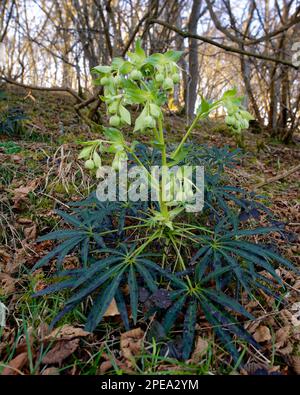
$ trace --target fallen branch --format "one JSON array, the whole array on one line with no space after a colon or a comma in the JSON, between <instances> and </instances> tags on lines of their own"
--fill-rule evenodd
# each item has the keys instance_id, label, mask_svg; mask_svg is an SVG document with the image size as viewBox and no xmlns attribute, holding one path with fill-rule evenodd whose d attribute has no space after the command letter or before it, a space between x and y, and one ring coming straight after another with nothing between
<instances>
[{"instance_id":1,"label":"fallen branch","mask_svg":"<svg viewBox=\"0 0 300 395\"><path fill-rule=\"evenodd\" d=\"M286 177L300 169L300 164L298 164L298 165L282 173L270 178L265 180L261 182L255 186L255 189L259 188L267 184L269 184L277 181Z\"/></svg>"},{"instance_id":2,"label":"fallen branch","mask_svg":"<svg viewBox=\"0 0 300 395\"><path fill-rule=\"evenodd\" d=\"M29 85L24 84L16 81L10 78L5 76L1 76L0 79L10 84L11 84L22 87L22 88L30 90L46 91L59 92L64 92L68 93L73 96L76 100L76 101L80 103L84 101L83 100L73 89L66 87L67 88L59 87L44 87Z\"/></svg>"},{"instance_id":3,"label":"fallen branch","mask_svg":"<svg viewBox=\"0 0 300 395\"><path fill-rule=\"evenodd\" d=\"M75 109L78 110L79 110L87 106L95 101L99 98L99 93L96 94L87 99L83 101L82 99L81 102L75 105Z\"/></svg>"}]
</instances>

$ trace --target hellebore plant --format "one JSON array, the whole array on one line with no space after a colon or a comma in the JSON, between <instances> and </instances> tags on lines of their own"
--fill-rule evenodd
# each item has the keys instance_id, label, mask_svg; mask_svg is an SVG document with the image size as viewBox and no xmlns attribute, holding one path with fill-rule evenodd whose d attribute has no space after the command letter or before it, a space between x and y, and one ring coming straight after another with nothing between
<instances>
[{"instance_id":1,"label":"hellebore plant","mask_svg":"<svg viewBox=\"0 0 300 395\"><path fill-rule=\"evenodd\" d=\"M174 51L146 56L138 40L134 52L129 52L126 59L114 58L110 66L96 66L92 72L97 75L95 83L103 86L103 97L109 118L109 126L103 128L103 137L86 143L78 158L85 160L85 167L93 171L99 179L104 177L102 158L113 155L112 167L120 171L125 160L141 167L158 192L158 201L100 202L94 192L81 202L71 203L73 215L57 211L72 229L58 230L40 238L40 240L58 240L62 242L34 266L35 270L55 258L58 269L56 280L47 288L37 292L35 297L70 288L72 295L53 324L89 297L93 300L86 321L86 329L92 331L96 329L111 302L115 299L126 330L141 318L155 317L152 334L162 344L161 352L186 360L192 351L197 320L201 311L236 362L239 358L236 343L243 341L258 346L240 322L242 317L253 318L239 302L246 296L253 298L261 290L279 300L283 285L275 270L276 265L283 265L292 270L296 270L292 264L276 252L276 247L252 242L251 236L279 232L283 238L284 230L276 226L272 214L260 201L260 197L228 183L225 170L236 165L239 152L221 148L198 146L189 142L192 132L199 122L221 106L227 113L226 122L237 135L247 127L251 116L242 106L242 98L238 97L235 89L225 92L219 100L210 103L203 98L192 122L177 145L167 145L163 109L171 97L175 84L180 83L180 70L177 64L182 52ZM157 183L153 178L150 167L155 165L170 169L177 165L204 166L204 207L200 213L194 214L183 212L191 201L195 184L184 190L177 187L185 181L180 169L167 184L162 176ZM121 129L131 127L137 135L149 136L149 145L141 144L136 140L132 143L127 142ZM67 254L77 252L81 266L72 270L64 270L63 262ZM172 339L171 330L175 324L183 331L181 344L176 346ZM272 225L265 227L253 227L263 212ZM173 190L172 199L165 199L166 190Z\"/></svg>"},{"instance_id":2,"label":"hellebore plant","mask_svg":"<svg viewBox=\"0 0 300 395\"><path fill-rule=\"evenodd\" d=\"M129 60L118 58L113 59L111 66L97 66L92 70L100 76L94 82L103 86L104 93L102 99L106 103L110 127L104 127L104 133L107 139L84 143L88 145L80 152L79 159L85 159L85 168L90 169L97 169L98 177L102 175L101 169L102 165L100 154L104 152L115 154L112 164L113 169L119 170L122 166L122 161L126 161L129 154L136 161L137 165L144 166L135 154L135 146L139 143L135 141L131 145L126 143L120 128L132 124L131 114L127 107L134 106L139 106L140 112L134 123L133 131L145 134L153 139L149 143L161 153L161 166L166 168L171 167L183 161L187 155L188 151L185 146L187 140L201 119L208 117L210 113L220 107L224 107L228 113L226 121L231 128L240 134L242 129L248 128L251 115L241 107L242 98L236 96L236 90L227 91L220 100L210 103L203 98L193 121L177 146L172 152L168 153L164 130L164 117L161 107L167 104L168 100L173 93L174 85L180 82L179 68L177 63L182 53L178 51L169 51L164 54L154 54L147 57L138 40L134 53L128 53ZM176 209L169 210L168 204L163 198L164 190L168 186L161 181L159 188L160 199L159 204L160 211L158 217L160 221L171 225L172 220L181 210ZM152 175L147 171L150 179ZM178 204L182 205L182 198Z\"/></svg>"}]
</instances>

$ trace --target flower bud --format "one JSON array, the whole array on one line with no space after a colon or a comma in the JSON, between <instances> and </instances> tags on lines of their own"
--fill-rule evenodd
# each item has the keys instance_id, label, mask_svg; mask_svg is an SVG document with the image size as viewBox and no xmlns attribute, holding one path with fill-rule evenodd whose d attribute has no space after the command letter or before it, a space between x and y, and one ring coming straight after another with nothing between
<instances>
[{"instance_id":1,"label":"flower bud","mask_svg":"<svg viewBox=\"0 0 300 395\"><path fill-rule=\"evenodd\" d=\"M230 125L234 125L236 121L235 117L233 116L227 115L225 118L225 120L226 124Z\"/></svg>"},{"instance_id":2,"label":"flower bud","mask_svg":"<svg viewBox=\"0 0 300 395\"><path fill-rule=\"evenodd\" d=\"M163 82L165 77L164 76L162 73L160 73L156 75L155 80L158 82Z\"/></svg>"},{"instance_id":3,"label":"flower bud","mask_svg":"<svg viewBox=\"0 0 300 395\"><path fill-rule=\"evenodd\" d=\"M93 156L93 160L95 167L101 167L101 158L97 152L95 151L94 150Z\"/></svg>"},{"instance_id":4,"label":"flower bud","mask_svg":"<svg viewBox=\"0 0 300 395\"><path fill-rule=\"evenodd\" d=\"M109 114L115 114L117 112L118 104L115 100L113 103L112 103L108 106L108 110Z\"/></svg>"},{"instance_id":5,"label":"flower bud","mask_svg":"<svg viewBox=\"0 0 300 395\"><path fill-rule=\"evenodd\" d=\"M133 70L129 75L129 78L133 80L141 80L142 78L142 74L141 72L137 70Z\"/></svg>"},{"instance_id":6,"label":"flower bud","mask_svg":"<svg viewBox=\"0 0 300 395\"><path fill-rule=\"evenodd\" d=\"M153 117L149 115L147 116L146 116L144 120L144 124L146 128L154 128L156 124L156 123Z\"/></svg>"},{"instance_id":7,"label":"flower bud","mask_svg":"<svg viewBox=\"0 0 300 395\"><path fill-rule=\"evenodd\" d=\"M107 85L109 83L109 79L106 77L102 77L100 81L101 85Z\"/></svg>"},{"instance_id":8,"label":"flower bud","mask_svg":"<svg viewBox=\"0 0 300 395\"><path fill-rule=\"evenodd\" d=\"M117 115L112 115L114 116L110 117L109 124L114 127L118 127L119 126L121 121L119 116Z\"/></svg>"},{"instance_id":9,"label":"flower bud","mask_svg":"<svg viewBox=\"0 0 300 395\"><path fill-rule=\"evenodd\" d=\"M179 83L180 79L180 77L178 73L174 73L172 76L173 83Z\"/></svg>"},{"instance_id":10,"label":"flower bud","mask_svg":"<svg viewBox=\"0 0 300 395\"><path fill-rule=\"evenodd\" d=\"M168 77L164 80L163 85L164 86L162 86L164 90L172 90L174 86L173 80L169 77Z\"/></svg>"},{"instance_id":11,"label":"flower bud","mask_svg":"<svg viewBox=\"0 0 300 395\"><path fill-rule=\"evenodd\" d=\"M161 111L159 107L160 106L155 105L157 104L151 103L150 106L150 111L151 115L155 118L157 118L161 115Z\"/></svg>"},{"instance_id":12,"label":"flower bud","mask_svg":"<svg viewBox=\"0 0 300 395\"><path fill-rule=\"evenodd\" d=\"M91 159L90 159L86 161L84 165L85 165L85 168L90 170L94 169L95 165L93 160Z\"/></svg>"}]
</instances>

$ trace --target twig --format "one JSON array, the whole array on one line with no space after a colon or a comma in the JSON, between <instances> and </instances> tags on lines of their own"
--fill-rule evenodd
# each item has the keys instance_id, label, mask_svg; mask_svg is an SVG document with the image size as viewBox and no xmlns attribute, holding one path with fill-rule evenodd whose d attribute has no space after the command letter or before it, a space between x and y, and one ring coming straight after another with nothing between
<instances>
[{"instance_id":1,"label":"twig","mask_svg":"<svg viewBox=\"0 0 300 395\"><path fill-rule=\"evenodd\" d=\"M265 180L261 182L255 186L255 189L259 188L267 184L269 184L277 181L288 176L293 173L300 169L300 164L297 165L297 166L290 168L292 169L287 170L284 172L275 176Z\"/></svg>"},{"instance_id":2,"label":"twig","mask_svg":"<svg viewBox=\"0 0 300 395\"><path fill-rule=\"evenodd\" d=\"M199 40L220 48L226 51L234 53L238 53L238 54L256 58L268 61L285 65L293 68L297 70L300 69L296 65L286 60L282 59L275 58L270 56L264 55L258 53L242 50L237 48L222 44L209 38L208 37L190 33L191 32L181 30L174 26L164 21L155 19L149 20L149 24L158 24L163 26L175 32L185 38L191 38Z\"/></svg>"}]
</instances>

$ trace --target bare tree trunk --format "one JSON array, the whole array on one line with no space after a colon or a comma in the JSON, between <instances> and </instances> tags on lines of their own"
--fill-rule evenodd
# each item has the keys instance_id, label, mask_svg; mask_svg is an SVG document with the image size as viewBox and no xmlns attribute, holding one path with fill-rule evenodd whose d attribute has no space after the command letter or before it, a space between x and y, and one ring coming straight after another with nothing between
<instances>
[{"instance_id":1,"label":"bare tree trunk","mask_svg":"<svg viewBox=\"0 0 300 395\"><path fill-rule=\"evenodd\" d=\"M187 99L186 103L187 109L187 114L190 119L193 116L197 97L197 90L199 78L198 77L199 67L198 52L197 48L198 44L197 40L193 38L189 38L189 61L188 59L189 66L189 71L190 79L188 83L187 90ZM191 11L188 24L188 28L189 32L193 34L197 34L197 26L201 8L202 2L201 0L193 0L192 10Z\"/></svg>"}]
</instances>

